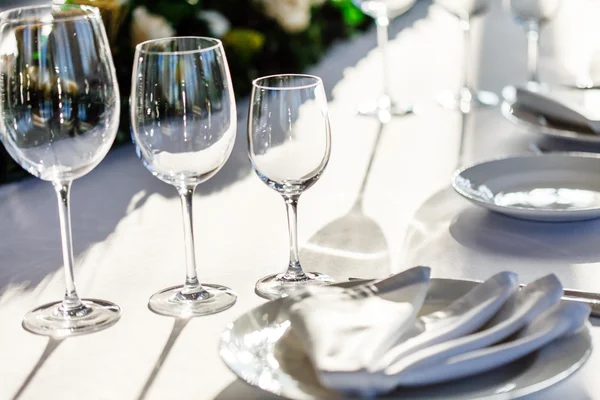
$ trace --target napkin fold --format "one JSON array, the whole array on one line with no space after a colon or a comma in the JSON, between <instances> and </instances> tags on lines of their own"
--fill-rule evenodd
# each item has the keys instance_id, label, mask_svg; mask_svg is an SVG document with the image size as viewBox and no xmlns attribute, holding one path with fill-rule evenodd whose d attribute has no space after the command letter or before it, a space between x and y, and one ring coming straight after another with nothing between
<instances>
[{"instance_id":1,"label":"napkin fold","mask_svg":"<svg viewBox=\"0 0 600 400\"><path fill-rule=\"evenodd\" d=\"M540 115L553 124L563 125L567 129L571 128L580 131L588 132L596 134L600 134L600 114L594 112L592 107L597 107L600 100L600 91L594 91L587 93L582 93L582 91L564 90L539 91L517 86L515 94L515 104Z\"/></svg>"},{"instance_id":2,"label":"napkin fold","mask_svg":"<svg viewBox=\"0 0 600 400\"><path fill-rule=\"evenodd\" d=\"M417 316L424 302L429 285L429 269L418 267L386 279L383 285L386 298L382 297L376 282L349 289L326 287L312 289L311 295L290 305L289 316L293 333L307 353L323 386L342 392L369 395L388 392L399 386L415 386L437 383L481 373L513 361L542 347L559 337L570 334L581 328L589 316L589 306L577 303L560 303L562 286L556 276L548 275L519 290L517 275L511 272L503 272L490 278L444 308L428 315Z\"/></svg>"},{"instance_id":3,"label":"napkin fold","mask_svg":"<svg viewBox=\"0 0 600 400\"><path fill-rule=\"evenodd\" d=\"M498 311L484 327L476 332L426 348L408 357L399 358L387 363L386 374L396 375L402 372L404 376L407 372L418 371L426 367L436 366L450 358L470 351L477 350L501 341L525 327L541 314L555 306L559 303L562 295L562 286L555 275L548 275L531 283L521 290L515 290ZM405 384L409 381L404 377Z\"/></svg>"},{"instance_id":4,"label":"napkin fold","mask_svg":"<svg viewBox=\"0 0 600 400\"><path fill-rule=\"evenodd\" d=\"M416 267L384 280L384 287L376 287L371 283L348 289L337 287L317 287L308 289L309 296L291 305L289 314L294 333L319 371L354 371L361 370L383 355L388 344L395 341L412 328L414 320L424 301L429 287L430 268L424 267ZM374 294L381 293L388 296L393 292L393 302Z\"/></svg>"},{"instance_id":5,"label":"napkin fold","mask_svg":"<svg viewBox=\"0 0 600 400\"><path fill-rule=\"evenodd\" d=\"M582 327L589 317L589 306L578 303L561 303L543 313L535 319L527 327L520 331L514 339L491 346L457 355L437 364L396 375L395 386L419 386L439 383L462 378L488 371L516 360L541 348L556 339L576 332Z\"/></svg>"}]
</instances>

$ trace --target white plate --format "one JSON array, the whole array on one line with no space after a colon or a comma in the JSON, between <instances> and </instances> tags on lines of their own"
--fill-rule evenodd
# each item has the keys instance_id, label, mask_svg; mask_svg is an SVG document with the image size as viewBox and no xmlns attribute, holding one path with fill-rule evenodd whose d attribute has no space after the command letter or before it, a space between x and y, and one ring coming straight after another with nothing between
<instances>
[{"instance_id":1,"label":"white plate","mask_svg":"<svg viewBox=\"0 0 600 400\"><path fill-rule=\"evenodd\" d=\"M512 157L484 162L458 171L454 174L452 185L457 192L475 204L512 217L540 221L576 221L596 218L600 217L600 157L592 155L556 153L549 154Z\"/></svg>"},{"instance_id":2,"label":"white plate","mask_svg":"<svg viewBox=\"0 0 600 400\"><path fill-rule=\"evenodd\" d=\"M504 101L501 106L502 115L510 121L520 126L530 129L547 136L581 142L600 144L600 135L595 134L591 131L579 131L572 128L553 124L540 115L530 111L509 101Z\"/></svg>"},{"instance_id":3,"label":"white plate","mask_svg":"<svg viewBox=\"0 0 600 400\"><path fill-rule=\"evenodd\" d=\"M290 300L285 298L266 303L243 315L228 325L221 338L220 353L223 360L234 373L249 384L291 399L340 399L340 395L324 388L318 382L311 364L298 343L290 333L290 324L287 313ZM589 325L574 335L559 339L540 350L512 363L484 374L448 383L416 388L400 388L382 398L409 400L447 399L452 400L499 399L512 399L542 390L568 377L583 365L590 355L592 344ZM428 295L422 313L429 313L444 307L473 288L478 283L458 280L432 279ZM361 282L350 282L341 285L352 286Z\"/></svg>"}]
</instances>

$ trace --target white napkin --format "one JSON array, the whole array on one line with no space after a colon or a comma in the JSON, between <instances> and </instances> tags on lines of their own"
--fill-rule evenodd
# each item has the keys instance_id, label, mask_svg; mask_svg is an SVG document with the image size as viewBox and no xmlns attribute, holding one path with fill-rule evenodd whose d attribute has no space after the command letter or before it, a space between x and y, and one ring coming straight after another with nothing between
<instances>
[{"instance_id":1,"label":"white napkin","mask_svg":"<svg viewBox=\"0 0 600 400\"><path fill-rule=\"evenodd\" d=\"M312 295L292 304L290 311L290 319L295 335L300 341L319 370L323 371L348 372L360 370L382 356L387 350L386 346L394 342L405 333L412 328L417 313L423 304L429 285L430 268L416 267L394 276L395 286L393 290L394 301L370 294L368 288L372 285L366 285L362 288L346 289L335 287L317 287L308 289Z\"/></svg>"},{"instance_id":2,"label":"white napkin","mask_svg":"<svg viewBox=\"0 0 600 400\"><path fill-rule=\"evenodd\" d=\"M570 125L579 130L590 131L593 133L600 134L600 114L595 111L600 105L600 91L594 90L587 91L563 90L557 89L538 91L520 87L516 87L516 93L515 104L538 114L555 123L562 123L566 125Z\"/></svg>"},{"instance_id":3,"label":"white napkin","mask_svg":"<svg viewBox=\"0 0 600 400\"><path fill-rule=\"evenodd\" d=\"M559 303L562 295L562 287L555 275L548 275L526 286L523 290L515 291L493 318L479 331L431 346L404 358L396 358L387 362L386 374L391 375L403 374L438 365L455 356L491 345L505 339L526 326L537 317ZM406 385L409 381L404 375L403 381ZM407 341L406 345L410 345L410 341ZM483 287L484 283L478 286Z\"/></svg>"},{"instance_id":4,"label":"white napkin","mask_svg":"<svg viewBox=\"0 0 600 400\"><path fill-rule=\"evenodd\" d=\"M419 386L444 382L482 373L509 363L537 350L560 337L575 333L582 327L589 317L589 306L579 303L560 303L536 318L532 323L518 333L516 338L502 343L457 355L437 364L396 375L395 386Z\"/></svg>"},{"instance_id":5,"label":"white napkin","mask_svg":"<svg viewBox=\"0 0 600 400\"><path fill-rule=\"evenodd\" d=\"M356 296L360 291L338 288L320 288L313 291L314 295L300 300L291 305L289 314L292 330L311 360L323 385L337 391L370 395L387 392L398 386L414 386L436 383L472 375L503 365L540 348L554 339L579 330L589 315L589 306L575 303L559 304L563 286L554 275L547 276L519 291L516 274L508 272L497 274L442 310L419 318L415 317L423 303L428 277L422 270L412 269L404 273L411 283L407 285L400 284L402 276L393 280L398 288L387 292L388 299L393 293L393 302L376 295ZM426 279L415 281L415 275Z\"/></svg>"}]
</instances>

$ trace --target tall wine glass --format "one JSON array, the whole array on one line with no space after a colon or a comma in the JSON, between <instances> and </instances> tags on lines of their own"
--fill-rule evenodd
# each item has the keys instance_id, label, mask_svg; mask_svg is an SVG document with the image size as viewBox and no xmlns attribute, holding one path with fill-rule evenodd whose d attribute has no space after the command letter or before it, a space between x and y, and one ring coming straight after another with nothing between
<instances>
[{"instance_id":1,"label":"tall wine glass","mask_svg":"<svg viewBox=\"0 0 600 400\"><path fill-rule=\"evenodd\" d=\"M469 112L472 107L492 107L497 105L499 101L498 97L495 93L473 89L473 85L470 81L471 65L470 55L471 41L471 31L472 19L485 13L490 5L491 0L436 0L434 1L447 11L459 19L460 26L463 33L463 70L462 85L458 94L449 92L443 93L438 97L439 103L444 107L452 109L458 109L463 112Z\"/></svg>"},{"instance_id":2,"label":"tall wine glass","mask_svg":"<svg viewBox=\"0 0 600 400\"><path fill-rule=\"evenodd\" d=\"M378 117L382 122L386 122L393 116L403 116L412 113L414 110L412 105L400 105L394 99L391 93L391 77L388 56L388 29L390 20L405 12L413 6L415 0L353 0L353 3L363 11L367 15L374 19L377 27L377 41L382 60L381 59L383 92L378 99L365 102L359 105L358 113L362 115Z\"/></svg>"},{"instance_id":3,"label":"tall wine glass","mask_svg":"<svg viewBox=\"0 0 600 400\"><path fill-rule=\"evenodd\" d=\"M504 0L505 8L509 10L520 25L525 29L527 37L527 67L528 71L527 86L534 89L538 88L540 84L539 73L539 43L540 31L543 26L555 16L562 0Z\"/></svg>"},{"instance_id":4,"label":"tall wine glass","mask_svg":"<svg viewBox=\"0 0 600 400\"><path fill-rule=\"evenodd\" d=\"M116 136L120 110L119 92L110 50L100 15L96 7L64 5L58 6L26 7L9 10L0 14L0 137L9 154L25 169L37 177L53 183L58 199L66 289L63 301L44 305L29 312L23 320L23 328L35 333L52 336L88 333L104 329L116 323L120 315L119 307L107 301L91 299L79 299L74 280L70 211L70 190L72 181L90 172L107 154Z\"/></svg>"},{"instance_id":5,"label":"tall wine glass","mask_svg":"<svg viewBox=\"0 0 600 400\"><path fill-rule=\"evenodd\" d=\"M300 195L317 182L329 161L331 142L326 96L321 79L315 76L290 74L269 76L254 80L249 111L248 128L249 155L253 168L263 182L283 196L286 205L288 219L290 260L285 273L270 275L258 281L255 288L256 294L268 299L283 297L294 291L313 285L325 285L333 282L332 277L316 272L304 272L300 263L297 239L297 206Z\"/></svg>"},{"instance_id":6,"label":"tall wine glass","mask_svg":"<svg viewBox=\"0 0 600 400\"><path fill-rule=\"evenodd\" d=\"M218 39L198 37L179 37L153 40L139 44L136 48L132 78L131 103L131 118L133 137L139 155L147 169L161 180L176 187L181 200L186 253L186 278L184 284L159 291L150 298L148 306L153 311L159 314L177 317L190 317L216 313L232 306L236 300L236 295L227 287L215 284L201 284L197 278L192 211L193 194L197 185L213 177L224 165L231 153L235 138L237 122L235 99L228 65L222 44Z\"/></svg>"}]
</instances>

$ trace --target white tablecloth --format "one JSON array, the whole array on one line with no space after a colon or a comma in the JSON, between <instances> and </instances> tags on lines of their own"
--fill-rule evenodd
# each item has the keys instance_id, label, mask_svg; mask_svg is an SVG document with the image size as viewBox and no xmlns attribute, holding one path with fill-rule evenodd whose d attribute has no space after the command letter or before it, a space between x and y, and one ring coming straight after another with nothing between
<instances>
[{"instance_id":1,"label":"white tablecloth","mask_svg":"<svg viewBox=\"0 0 600 400\"><path fill-rule=\"evenodd\" d=\"M114 301L123 308L122 318L114 327L95 334L55 342L26 332L19 325L24 314L33 307L62 298L64 286L56 202L51 185L34 179L0 187L0 224L3 234L0 244L0 398L47 399L235 399L270 398L269 394L242 384L220 360L216 346L226 323L265 301L254 294L254 282L266 274L283 270L287 262L287 233L283 200L253 175L245 151L245 119L247 102L239 103L240 123L235 152L220 174L199 187L194 203L199 275L203 281L228 285L239 293L238 303L228 311L192 320L183 327L146 309L148 297L158 290L184 281L184 248L180 207L175 189L158 181L146 171L129 145L112 152L96 170L74 183L72 198L73 230L77 260L76 279L80 295ZM464 163L509 154L526 152L534 136L512 126L502 118L498 109L477 111L464 121L459 113L438 108L433 98L441 89L457 89L462 65L461 34L456 20L423 0L394 22L391 67L394 76L393 91L400 100L416 101L420 107L418 115L392 120L382 133L364 195L364 212L380 226L386 238L383 248L394 272L418 263L432 266L434 277L483 279L506 268L518 272L524 282L554 271L567 287L600 291L600 221L566 224L539 224L503 218L467 204L449 189L449 178L457 165L461 133L464 126ZM362 277L375 274L369 270L333 271L343 257L361 258L335 248L331 243L316 243L325 253L316 259L314 241L341 234L320 235L350 210L359 190L378 130L378 122L354 115L356 103L379 93L379 54L374 50L375 36L373 31L337 46L311 71L324 77L328 90L333 137L331 162L321 180L300 198L299 236L307 269ZM504 85L525 80L525 36L496 1L490 14L474 22L473 77L480 86L498 93ZM542 37L542 76L551 81L589 73L573 60L591 60L589 48L578 42L593 26L593 1L571 0ZM549 399L600 399L597 372L600 368L600 354L596 353L576 376L532 398ZM594 328L594 340L600 339L600 328Z\"/></svg>"}]
</instances>

